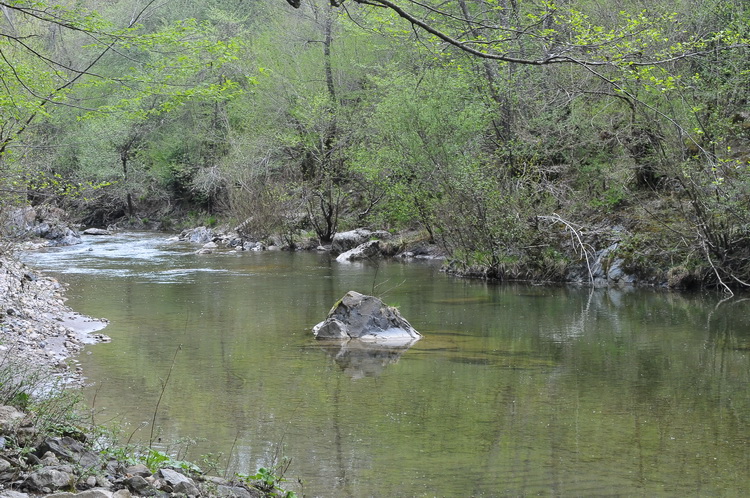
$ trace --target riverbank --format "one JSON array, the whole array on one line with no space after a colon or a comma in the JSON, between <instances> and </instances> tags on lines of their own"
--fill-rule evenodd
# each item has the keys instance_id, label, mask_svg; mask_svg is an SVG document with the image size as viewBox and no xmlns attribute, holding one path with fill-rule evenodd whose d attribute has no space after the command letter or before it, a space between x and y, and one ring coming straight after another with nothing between
<instances>
[{"instance_id":1,"label":"riverbank","mask_svg":"<svg viewBox=\"0 0 750 498\"><path fill-rule=\"evenodd\" d=\"M14 358L29 365L49 371L51 375L67 383L81 383L82 379L75 358L86 344L110 341L107 336L98 332L106 327L107 320L83 316L65 305L65 284L30 268L8 255L1 255L0 260L0 336L0 355Z\"/></svg>"}]
</instances>

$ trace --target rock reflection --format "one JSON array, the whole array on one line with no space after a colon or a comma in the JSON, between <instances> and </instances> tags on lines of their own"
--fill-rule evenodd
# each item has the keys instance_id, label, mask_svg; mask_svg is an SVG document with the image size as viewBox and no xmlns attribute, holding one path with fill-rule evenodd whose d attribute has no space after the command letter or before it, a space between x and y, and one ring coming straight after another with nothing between
<instances>
[{"instance_id":1,"label":"rock reflection","mask_svg":"<svg viewBox=\"0 0 750 498\"><path fill-rule=\"evenodd\" d=\"M356 340L331 340L320 340L316 343L326 354L334 360L341 370L354 380L366 377L376 377L382 374L386 367L391 364L397 363L403 353L409 349L417 340L401 341L375 342Z\"/></svg>"}]
</instances>

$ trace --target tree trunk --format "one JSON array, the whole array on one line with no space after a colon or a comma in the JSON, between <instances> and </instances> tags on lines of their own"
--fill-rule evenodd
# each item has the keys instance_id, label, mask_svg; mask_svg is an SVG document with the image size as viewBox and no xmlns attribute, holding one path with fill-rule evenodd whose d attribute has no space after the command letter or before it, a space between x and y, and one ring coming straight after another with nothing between
<instances>
[{"instance_id":1,"label":"tree trunk","mask_svg":"<svg viewBox=\"0 0 750 498\"><path fill-rule=\"evenodd\" d=\"M126 189L127 189L126 198L128 214L131 218L134 214L134 206L131 192L129 191L128 180L128 165L129 147L124 147L120 154L123 173L123 179Z\"/></svg>"}]
</instances>

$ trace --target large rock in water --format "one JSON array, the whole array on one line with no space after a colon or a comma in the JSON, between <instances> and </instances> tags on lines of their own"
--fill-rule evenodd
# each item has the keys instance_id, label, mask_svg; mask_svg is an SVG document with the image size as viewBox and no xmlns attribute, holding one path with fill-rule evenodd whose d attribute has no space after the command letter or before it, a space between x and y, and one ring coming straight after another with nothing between
<instances>
[{"instance_id":1,"label":"large rock in water","mask_svg":"<svg viewBox=\"0 0 750 498\"><path fill-rule=\"evenodd\" d=\"M112 235L111 234L109 230L98 228L89 228L82 231L83 235L102 236Z\"/></svg>"},{"instance_id":2,"label":"large rock in water","mask_svg":"<svg viewBox=\"0 0 750 498\"><path fill-rule=\"evenodd\" d=\"M393 343L411 343L422 337L400 314L396 308L387 306L378 298L361 294L350 290L330 311L326 320L317 324L313 329L314 336L320 339L357 339L365 341L373 341Z\"/></svg>"}]
</instances>

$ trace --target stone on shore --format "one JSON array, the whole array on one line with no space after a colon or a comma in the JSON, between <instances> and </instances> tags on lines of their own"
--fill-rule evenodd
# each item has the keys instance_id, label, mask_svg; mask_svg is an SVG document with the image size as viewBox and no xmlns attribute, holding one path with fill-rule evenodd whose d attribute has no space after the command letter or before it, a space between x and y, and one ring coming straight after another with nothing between
<instances>
[{"instance_id":1,"label":"stone on shore","mask_svg":"<svg viewBox=\"0 0 750 498\"><path fill-rule=\"evenodd\" d=\"M344 263L348 262L366 260L380 257L381 253L380 244L379 240L373 240L362 244L337 256L336 261L340 263Z\"/></svg>"},{"instance_id":2,"label":"stone on shore","mask_svg":"<svg viewBox=\"0 0 750 498\"><path fill-rule=\"evenodd\" d=\"M61 489L70 486L72 477L70 473L52 468L44 467L31 473L27 480L26 485L41 491L45 489L54 490Z\"/></svg>"},{"instance_id":3,"label":"stone on shore","mask_svg":"<svg viewBox=\"0 0 750 498\"><path fill-rule=\"evenodd\" d=\"M360 245L367 241L371 237L372 233L370 230L360 228L354 230L336 233L333 238L331 244L331 251L336 254L343 253Z\"/></svg>"},{"instance_id":4,"label":"stone on shore","mask_svg":"<svg viewBox=\"0 0 750 498\"><path fill-rule=\"evenodd\" d=\"M82 231L83 235L100 236L112 235L111 234L109 230L97 228L89 228Z\"/></svg>"},{"instance_id":5,"label":"stone on shore","mask_svg":"<svg viewBox=\"0 0 750 498\"><path fill-rule=\"evenodd\" d=\"M0 406L0 433L5 434L9 433L15 429L25 417L25 414L12 406Z\"/></svg>"},{"instance_id":6,"label":"stone on shore","mask_svg":"<svg viewBox=\"0 0 750 498\"><path fill-rule=\"evenodd\" d=\"M71 370L67 360L80 352L85 343L105 342L109 339L101 334L90 334L106 326L106 320L96 320L74 313L65 305L64 286L54 279L40 274L8 255L0 255L0 351L13 351L13 356L7 360L21 360L37 369L48 369L52 372L61 374L65 380L80 381L80 376Z\"/></svg>"},{"instance_id":7,"label":"stone on shore","mask_svg":"<svg viewBox=\"0 0 750 498\"><path fill-rule=\"evenodd\" d=\"M17 236L32 235L44 239L46 245L57 246L73 245L82 243L79 233L66 222L67 214L61 209L48 206L42 206L34 207L28 206L11 211L5 228L12 234Z\"/></svg>"},{"instance_id":8,"label":"stone on shore","mask_svg":"<svg viewBox=\"0 0 750 498\"><path fill-rule=\"evenodd\" d=\"M26 493L20 492L12 490L5 490L1 492L0 493L0 498L27 498L30 496Z\"/></svg>"},{"instance_id":9,"label":"stone on shore","mask_svg":"<svg viewBox=\"0 0 750 498\"><path fill-rule=\"evenodd\" d=\"M63 460L80 466L86 468L97 468L102 465L101 457L97 454L86 449L82 443L70 437L53 437L45 440L38 448L37 453L43 455L49 451L57 457Z\"/></svg>"},{"instance_id":10,"label":"stone on shore","mask_svg":"<svg viewBox=\"0 0 750 498\"><path fill-rule=\"evenodd\" d=\"M378 297L364 295L354 291L349 291L331 310L325 320L317 324L313 329L314 336L319 339L358 339L364 341L372 341L403 344L413 342L421 338L421 334L414 329L408 321L401 316L397 309L386 305Z\"/></svg>"},{"instance_id":11,"label":"stone on shore","mask_svg":"<svg viewBox=\"0 0 750 498\"><path fill-rule=\"evenodd\" d=\"M213 242L215 235L213 231L206 227L203 226L183 231L179 236L179 240L184 240L192 243L204 245L210 242Z\"/></svg>"},{"instance_id":12,"label":"stone on shore","mask_svg":"<svg viewBox=\"0 0 750 498\"><path fill-rule=\"evenodd\" d=\"M390 238L389 232L381 230L373 231L363 228L359 228L354 230L343 232L339 232L335 234L331 242L330 251L335 254L341 254L364 244L371 239L386 240Z\"/></svg>"}]
</instances>

